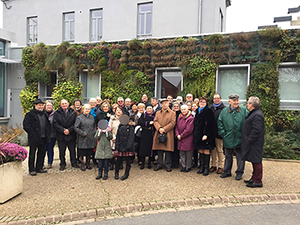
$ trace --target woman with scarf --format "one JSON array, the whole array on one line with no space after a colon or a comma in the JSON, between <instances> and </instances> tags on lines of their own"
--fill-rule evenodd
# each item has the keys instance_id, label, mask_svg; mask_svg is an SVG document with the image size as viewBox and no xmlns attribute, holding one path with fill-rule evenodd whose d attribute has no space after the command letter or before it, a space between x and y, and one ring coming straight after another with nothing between
<instances>
[{"instance_id":1,"label":"woman with scarf","mask_svg":"<svg viewBox=\"0 0 300 225\"><path fill-rule=\"evenodd\" d=\"M182 105L181 108L181 114L179 115L175 129L175 136L178 141L178 146L180 158L181 158L182 168L179 172L184 172L186 173L191 171L192 163L193 149L194 151L193 141L194 119L193 115L191 113L188 109L188 105Z\"/></svg>"},{"instance_id":2,"label":"woman with scarf","mask_svg":"<svg viewBox=\"0 0 300 225\"><path fill-rule=\"evenodd\" d=\"M154 131L154 127L153 123L154 118L154 114L152 105L148 105L145 112L142 114L138 121L138 125L140 125L142 129L141 137L140 138L139 155L139 159L141 163L140 168L140 169L144 169L145 163L145 157L149 157L148 160L148 169L151 169L151 165L152 147Z\"/></svg>"},{"instance_id":3,"label":"woman with scarf","mask_svg":"<svg viewBox=\"0 0 300 225\"><path fill-rule=\"evenodd\" d=\"M96 116L96 123L97 125L99 121L103 119L107 121L108 123L110 119L110 115L111 115L109 112L110 108L110 104L106 102L103 102L101 106L101 109L100 114L99 112Z\"/></svg>"},{"instance_id":4,"label":"woman with scarf","mask_svg":"<svg viewBox=\"0 0 300 225\"><path fill-rule=\"evenodd\" d=\"M205 175L206 177L209 173L210 152L215 146L215 136L214 132L215 128L214 114L213 112L208 106L206 97L201 97L199 100L199 107L197 111L196 110L196 115L194 121L194 138L193 140L194 144L194 148L199 149L200 155L200 170L196 173Z\"/></svg>"}]
</instances>

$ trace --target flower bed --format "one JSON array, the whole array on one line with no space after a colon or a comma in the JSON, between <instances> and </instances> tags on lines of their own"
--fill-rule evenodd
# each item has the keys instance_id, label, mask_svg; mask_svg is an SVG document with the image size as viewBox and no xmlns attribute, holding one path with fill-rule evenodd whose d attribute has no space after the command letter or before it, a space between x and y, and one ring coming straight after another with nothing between
<instances>
[{"instance_id":1,"label":"flower bed","mask_svg":"<svg viewBox=\"0 0 300 225\"><path fill-rule=\"evenodd\" d=\"M28 153L26 149L21 146L18 145L13 143L3 143L1 144L0 145L0 164L11 162L18 160L20 160L24 161L27 157Z\"/></svg>"}]
</instances>

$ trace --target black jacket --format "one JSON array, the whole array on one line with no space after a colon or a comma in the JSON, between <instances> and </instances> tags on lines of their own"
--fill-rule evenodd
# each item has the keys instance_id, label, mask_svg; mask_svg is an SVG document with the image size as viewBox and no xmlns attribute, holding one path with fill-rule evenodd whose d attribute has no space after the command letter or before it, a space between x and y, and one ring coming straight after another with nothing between
<instances>
[{"instance_id":1,"label":"black jacket","mask_svg":"<svg viewBox=\"0 0 300 225\"><path fill-rule=\"evenodd\" d=\"M155 129L153 124L150 124L150 122L154 120L154 113L153 113L150 115L146 112L142 114L138 121L138 126L139 124L142 128L142 131L140 139L139 154L139 155L143 157L147 156L151 156L151 152L152 148L154 131Z\"/></svg>"},{"instance_id":2,"label":"black jacket","mask_svg":"<svg viewBox=\"0 0 300 225\"><path fill-rule=\"evenodd\" d=\"M248 115L243 125L242 132L241 144L242 156L242 160L248 161L254 163L261 163L262 161L263 150L264 142L264 132L265 128L264 123L264 116L261 110L259 109L253 109Z\"/></svg>"},{"instance_id":3,"label":"black jacket","mask_svg":"<svg viewBox=\"0 0 300 225\"><path fill-rule=\"evenodd\" d=\"M120 152L133 152L134 150L134 136L135 138L134 131L134 126L130 125L129 124L125 125L120 124L118 128L117 134L116 136L115 149L119 151Z\"/></svg>"},{"instance_id":4,"label":"black jacket","mask_svg":"<svg viewBox=\"0 0 300 225\"><path fill-rule=\"evenodd\" d=\"M218 118L222 110L226 107L223 103L222 101L220 105L221 106L219 106L215 108L213 106L209 107L213 110L214 114L215 122L215 137L219 139L224 139L219 135L218 134L218 126L217 124Z\"/></svg>"},{"instance_id":5,"label":"black jacket","mask_svg":"<svg viewBox=\"0 0 300 225\"><path fill-rule=\"evenodd\" d=\"M68 110L67 115L65 115L64 109L60 108L55 112L53 121L53 125L56 131L57 139L59 141L63 141L68 142L77 140L76 139L76 133L74 129L74 127L75 121L77 117L77 113L73 109L69 107ZM70 133L69 135L66 135L63 133L64 129L68 129Z\"/></svg>"},{"instance_id":6,"label":"black jacket","mask_svg":"<svg viewBox=\"0 0 300 225\"><path fill-rule=\"evenodd\" d=\"M26 114L24 119L23 122L23 126L24 130L28 133L28 144L29 146L34 145L41 145L49 143L51 138L51 126L50 122L48 118L48 115L45 110L41 112L37 110L34 108ZM41 126L39 118L39 114L45 116L45 138L41 138Z\"/></svg>"},{"instance_id":7,"label":"black jacket","mask_svg":"<svg viewBox=\"0 0 300 225\"><path fill-rule=\"evenodd\" d=\"M207 106L205 108L201 110L200 115L198 112L198 108L194 119L194 133L193 140L195 149L205 149L210 150L214 148L215 146L215 127L214 114L212 110ZM205 134L207 137L207 139L203 141L202 142L202 138Z\"/></svg>"}]
</instances>

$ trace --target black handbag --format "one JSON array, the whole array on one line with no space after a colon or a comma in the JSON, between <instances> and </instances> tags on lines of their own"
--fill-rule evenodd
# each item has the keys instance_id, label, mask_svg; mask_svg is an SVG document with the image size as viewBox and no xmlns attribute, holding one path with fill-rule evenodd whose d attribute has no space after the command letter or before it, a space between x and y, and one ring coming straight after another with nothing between
<instances>
[{"instance_id":1,"label":"black handbag","mask_svg":"<svg viewBox=\"0 0 300 225\"><path fill-rule=\"evenodd\" d=\"M165 133L162 134L159 134L158 139L159 139L159 143L165 143L166 146L167 139L168 139Z\"/></svg>"}]
</instances>

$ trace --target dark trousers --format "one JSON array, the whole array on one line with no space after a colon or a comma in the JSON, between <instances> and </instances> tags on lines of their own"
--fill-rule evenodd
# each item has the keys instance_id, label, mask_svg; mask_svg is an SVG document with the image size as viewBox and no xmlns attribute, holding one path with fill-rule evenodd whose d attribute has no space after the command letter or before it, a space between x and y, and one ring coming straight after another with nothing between
<instances>
[{"instance_id":1,"label":"dark trousers","mask_svg":"<svg viewBox=\"0 0 300 225\"><path fill-rule=\"evenodd\" d=\"M29 152L29 157L28 162L29 172L32 172L37 170L41 170L43 167L44 160L45 156L46 148L45 149L45 144L40 144L42 145L30 145ZM37 152L37 159L35 164L35 156Z\"/></svg>"},{"instance_id":2,"label":"dark trousers","mask_svg":"<svg viewBox=\"0 0 300 225\"><path fill-rule=\"evenodd\" d=\"M123 162L123 158L125 158L126 164L126 168L125 170L129 169L128 170L131 168L131 156L125 156L121 157L123 156L118 156L116 161L115 172L118 173L119 171L120 166Z\"/></svg>"},{"instance_id":3,"label":"dark trousers","mask_svg":"<svg viewBox=\"0 0 300 225\"><path fill-rule=\"evenodd\" d=\"M199 159L198 155L199 151L198 149L194 149L193 152L193 159L194 165L195 163L198 167L198 157Z\"/></svg>"},{"instance_id":4,"label":"dark trousers","mask_svg":"<svg viewBox=\"0 0 300 225\"><path fill-rule=\"evenodd\" d=\"M76 145L75 141L66 142L64 141L58 141L59 153L60 162L60 166L66 166L66 162L65 157L66 147L68 147L70 154L70 161L72 166L76 164L77 163L76 160L75 145Z\"/></svg>"},{"instance_id":5,"label":"dark trousers","mask_svg":"<svg viewBox=\"0 0 300 225\"><path fill-rule=\"evenodd\" d=\"M164 154L165 152L165 165L167 168L171 168L172 164L172 152L168 151L161 150L157 150L158 156L157 163L157 167L162 167L163 163Z\"/></svg>"},{"instance_id":6,"label":"dark trousers","mask_svg":"<svg viewBox=\"0 0 300 225\"><path fill-rule=\"evenodd\" d=\"M242 160L241 157L242 159L241 153L241 149L239 148L232 149L228 148L224 148L225 150L225 158L224 173L227 174L231 174L231 172L233 161L233 154L235 149L237 165L237 170L234 172L237 174L242 174L244 173L245 161Z\"/></svg>"},{"instance_id":7,"label":"dark trousers","mask_svg":"<svg viewBox=\"0 0 300 225\"><path fill-rule=\"evenodd\" d=\"M172 167L174 168L178 168L179 166L179 159L180 159L179 155L179 151L176 146L174 149L174 152L171 152L172 156Z\"/></svg>"},{"instance_id":8,"label":"dark trousers","mask_svg":"<svg viewBox=\"0 0 300 225\"><path fill-rule=\"evenodd\" d=\"M252 175L251 179L256 183L262 183L262 178L263 168L262 163L252 163L253 169Z\"/></svg>"},{"instance_id":9,"label":"dark trousers","mask_svg":"<svg viewBox=\"0 0 300 225\"><path fill-rule=\"evenodd\" d=\"M54 153L54 148L56 140L56 138L51 138L51 141L47 144L46 145L46 149L48 160L48 164L52 164L53 163Z\"/></svg>"},{"instance_id":10,"label":"dark trousers","mask_svg":"<svg viewBox=\"0 0 300 225\"><path fill-rule=\"evenodd\" d=\"M98 159L98 173L102 175L102 172L104 168L104 174L108 175L109 169L109 160L111 159Z\"/></svg>"}]
</instances>

